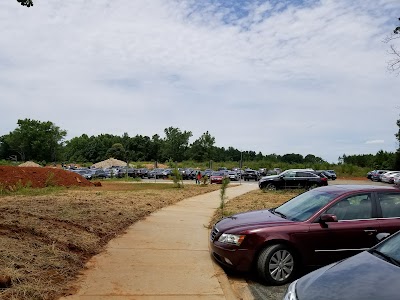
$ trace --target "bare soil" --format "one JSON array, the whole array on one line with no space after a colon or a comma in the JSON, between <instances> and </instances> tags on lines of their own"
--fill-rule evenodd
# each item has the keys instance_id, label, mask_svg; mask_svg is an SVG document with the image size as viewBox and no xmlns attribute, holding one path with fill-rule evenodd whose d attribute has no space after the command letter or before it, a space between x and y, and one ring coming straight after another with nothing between
<instances>
[{"instance_id":1,"label":"bare soil","mask_svg":"<svg viewBox=\"0 0 400 300\"><path fill-rule=\"evenodd\" d=\"M34 188L41 188L51 186L62 186L66 187L75 186L92 186L90 182L80 175L66 170L54 168L29 167L0 166L0 190L6 189L12 191L14 191L21 187L28 186Z\"/></svg>"},{"instance_id":2,"label":"bare soil","mask_svg":"<svg viewBox=\"0 0 400 300\"><path fill-rule=\"evenodd\" d=\"M123 233L133 223L164 207L190 197L219 189L218 185L186 185L182 188L177 188L172 184L164 184L102 181L102 187L95 187L81 178L79 183L72 177L72 186L78 185L78 187L63 188L46 195L46 188L42 189L42 195L23 195L7 190L7 195L0 196L0 282L3 278L4 284L0 283L0 299L56 299L74 292L74 281L83 269L89 258L102 251L109 240ZM32 182L32 186L42 186L49 173L41 173L42 171L27 170L21 174L1 167L0 172L9 172L6 179L0 175L3 186L15 186L19 182ZM64 172L59 177L56 170L46 170L54 173L54 182L63 185L68 181ZM37 179L40 174L44 175L41 180Z\"/></svg>"}]
</instances>

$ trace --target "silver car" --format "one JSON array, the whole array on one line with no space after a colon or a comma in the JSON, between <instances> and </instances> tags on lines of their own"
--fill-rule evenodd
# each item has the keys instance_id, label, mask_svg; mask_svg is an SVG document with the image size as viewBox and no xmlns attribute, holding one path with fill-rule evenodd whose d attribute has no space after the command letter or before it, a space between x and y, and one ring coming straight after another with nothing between
<instances>
[{"instance_id":1,"label":"silver car","mask_svg":"<svg viewBox=\"0 0 400 300\"><path fill-rule=\"evenodd\" d=\"M238 181L240 178L240 174L238 172L232 171L228 171L228 176L231 181Z\"/></svg>"}]
</instances>

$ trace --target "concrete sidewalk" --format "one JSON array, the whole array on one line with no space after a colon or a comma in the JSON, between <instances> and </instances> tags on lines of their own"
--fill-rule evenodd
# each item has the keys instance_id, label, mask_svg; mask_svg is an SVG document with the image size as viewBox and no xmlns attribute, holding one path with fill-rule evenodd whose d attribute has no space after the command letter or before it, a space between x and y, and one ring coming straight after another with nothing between
<instances>
[{"instance_id":1,"label":"concrete sidewalk","mask_svg":"<svg viewBox=\"0 0 400 300\"><path fill-rule=\"evenodd\" d=\"M90 300L153 299L236 299L223 272L218 271L210 256L208 245L209 238L207 226L215 210L220 204L220 190L186 199L174 205L162 209L152 214L145 219L136 223L129 228L125 234L111 241L104 252L92 258L88 264L88 268L79 282L80 287L76 294L61 299L67 300L86 299ZM227 194L228 200L259 187L255 185L241 184L243 185L227 188Z\"/></svg>"}]
</instances>

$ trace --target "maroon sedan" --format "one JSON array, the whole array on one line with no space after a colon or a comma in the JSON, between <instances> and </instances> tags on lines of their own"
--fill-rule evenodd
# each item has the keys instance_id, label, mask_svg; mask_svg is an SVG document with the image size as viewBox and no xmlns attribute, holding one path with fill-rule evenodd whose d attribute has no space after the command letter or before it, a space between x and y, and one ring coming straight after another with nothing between
<instances>
[{"instance_id":1,"label":"maroon sedan","mask_svg":"<svg viewBox=\"0 0 400 300\"><path fill-rule=\"evenodd\" d=\"M241 271L251 271L254 267L263 279L271 284L280 285L289 282L300 268L322 266L356 254L373 246L377 243L376 235L381 232L393 233L400 229L400 189L393 187L358 185L334 185L314 189L301 194L274 209L246 212L222 219L214 225L210 237L210 250L213 257L222 265Z\"/></svg>"},{"instance_id":2,"label":"maroon sedan","mask_svg":"<svg viewBox=\"0 0 400 300\"><path fill-rule=\"evenodd\" d=\"M214 171L216 172L212 172L210 178L210 182L211 184L215 183L218 184L222 184L223 179L226 177L227 177L227 173L224 171Z\"/></svg>"}]
</instances>

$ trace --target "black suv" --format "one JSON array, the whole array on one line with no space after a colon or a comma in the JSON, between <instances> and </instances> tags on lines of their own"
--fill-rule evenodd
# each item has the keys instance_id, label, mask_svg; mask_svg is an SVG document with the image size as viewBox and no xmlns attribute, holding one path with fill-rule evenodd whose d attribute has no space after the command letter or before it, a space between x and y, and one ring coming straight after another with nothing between
<instances>
[{"instance_id":1,"label":"black suv","mask_svg":"<svg viewBox=\"0 0 400 300\"><path fill-rule=\"evenodd\" d=\"M273 175L264 177L260 179L259 184L259 189L274 190L278 189L295 188L304 188L308 190L316 187L328 185L328 179L324 176L319 176L313 172L316 172L314 171L288 170L278 175Z\"/></svg>"},{"instance_id":2,"label":"black suv","mask_svg":"<svg viewBox=\"0 0 400 300\"><path fill-rule=\"evenodd\" d=\"M261 177L259 172L255 170L250 169L246 169L242 175L242 179L243 177L244 181L248 181L253 180L258 181Z\"/></svg>"}]
</instances>

